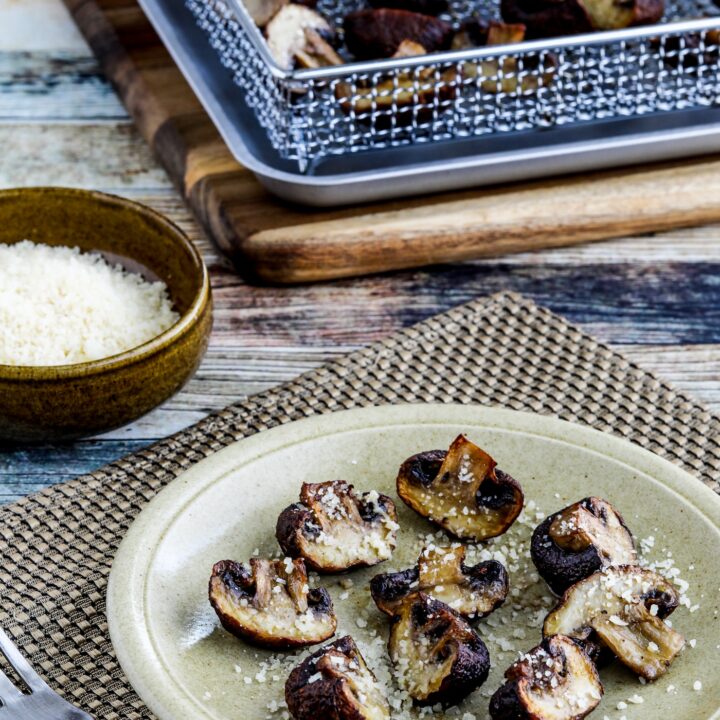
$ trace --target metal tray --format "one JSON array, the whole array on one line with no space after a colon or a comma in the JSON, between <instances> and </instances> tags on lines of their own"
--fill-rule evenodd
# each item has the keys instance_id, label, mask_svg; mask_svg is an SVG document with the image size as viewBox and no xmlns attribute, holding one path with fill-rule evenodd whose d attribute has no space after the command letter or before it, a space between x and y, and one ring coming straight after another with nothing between
<instances>
[{"instance_id":1,"label":"metal tray","mask_svg":"<svg viewBox=\"0 0 720 720\"><path fill-rule=\"evenodd\" d=\"M720 107L708 107L648 114L637 117L590 121L563 126L396 147L325 157L301 172L296 161L281 156L258 121L243 89L235 83L192 15L178 0L139 0L142 7L238 161L253 172L266 188L281 197L305 205L330 206L380 200L599 169L720 152ZM681 29L688 32L707 26L706 20L683 23Z\"/></svg>"}]
</instances>

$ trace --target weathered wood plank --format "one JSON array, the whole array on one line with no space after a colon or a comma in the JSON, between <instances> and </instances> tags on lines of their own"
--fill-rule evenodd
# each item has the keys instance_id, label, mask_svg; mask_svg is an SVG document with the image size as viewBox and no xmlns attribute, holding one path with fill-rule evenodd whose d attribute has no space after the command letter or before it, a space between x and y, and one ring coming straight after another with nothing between
<instances>
[{"instance_id":1,"label":"weathered wood plank","mask_svg":"<svg viewBox=\"0 0 720 720\"><path fill-rule=\"evenodd\" d=\"M395 275L391 281L382 276L351 282L346 281L289 289L247 287L230 273L216 273L214 290L217 303L215 344L226 346L238 342L246 346L356 346L384 337L390 332L480 296L504 290L519 292L580 324L594 334L614 344L708 344L720 342L720 265L716 263L659 263L564 265L510 265L499 261L436 267L431 270L407 272Z\"/></svg>"},{"instance_id":2,"label":"weathered wood plank","mask_svg":"<svg viewBox=\"0 0 720 720\"><path fill-rule=\"evenodd\" d=\"M111 115L120 107L69 23L59 0L0 0L0 51L10 48L11 53L0 53L0 140L4 149L0 172L0 185L56 183L96 187L144 201L179 223L200 246L212 272L218 310L214 337L204 364L183 392L138 422L100 438L67 446L0 450L0 502L89 471L187 425L213 410L288 379L397 328L479 294L506 287L519 289L559 309L605 340L625 343L620 349L631 359L654 371L720 411L720 343L717 317L718 295L712 284L720 271L720 225L542 252L533 252L441 268L289 290L250 287L239 280L202 233L171 184L122 115ZM38 46L40 53L18 52ZM47 19L61 19L47 28ZM41 21L45 32L35 32Z\"/></svg>"},{"instance_id":3,"label":"weathered wood plank","mask_svg":"<svg viewBox=\"0 0 720 720\"><path fill-rule=\"evenodd\" d=\"M0 50L20 50L24 51L39 50L45 51L64 50L79 52L90 52L85 42L62 3L55 0L3 0L0 4Z\"/></svg>"},{"instance_id":4,"label":"weathered wood plank","mask_svg":"<svg viewBox=\"0 0 720 720\"><path fill-rule=\"evenodd\" d=\"M49 52L0 52L0 122L68 120L112 120L129 122L127 112L100 71L96 61L93 57L69 51Z\"/></svg>"},{"instance_id":5,"label":"weathered wood plank","mask_svg":"<svg viewBox=\"0 0 720 720\"><path fill-rule=\"evenodd\" d=\"M79 123L55 125L40 124L0 124L0 147L4 148L0 167L0 187L12 187L41 184L48 185L52 184L114 190L125 188L171 188L171 184L134 128L126 123L88 124Z\"/></svg>"}]
</instances>

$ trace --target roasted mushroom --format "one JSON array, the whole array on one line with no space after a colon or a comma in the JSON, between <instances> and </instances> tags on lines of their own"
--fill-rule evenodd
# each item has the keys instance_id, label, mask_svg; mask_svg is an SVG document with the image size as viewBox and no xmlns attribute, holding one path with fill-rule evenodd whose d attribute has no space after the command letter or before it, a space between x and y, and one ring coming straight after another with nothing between
<instances>
[{"instance_id":1,"label":"roasted mushroom","mask_svg":"<svg viewBox=\"0 0 720 720\"><path fill-rule=\"evenodd\" d=\"M209 585L209 599L225 629L245 641L265 648L288 649L320 643L333 635L336 628L336 620L331 599L327 591L321 588L310 590L304 560L287 558L276 561L254 558L250 562L250 566L232 561L221 561L214 565Z\"/></svg>"},{"instance_id":2,"label":"roasted mushroom","mask_svg":"<svg viewBox=\"0 0 720 720\"><path fill-rule=\"evenodd\" d=\"M452 444L447 452L438 450L420 453L407 459L401 467L397 479L397 492L406 504L420 514L459 538L480 541L500 535L510 527L522 510L524 498L520 484L509 475L497 469L495 461L485 452L461 434Z\"/></svg>"},{"instance_id":3,"label":"roasted mushroom","mask_svg":"<svg viewBox=\"0 0 720 720\"><path fill-rule=\"evenodd\" d=\"M557 68L557 57L551 53L525 55L492 57L473 62L469 61L463 64L463 77L467 80L475 79L481 89L488 94L509 94L537 92L540 88L549 86L553 81ZM510 24L487 20L477 14L462 24L452 41L452 50L463 50L478 47L521 43L525 38L525 26L521 24Z\"/></svg>"},{"instance_id":4,"label":"roasted mushroom","mask_svg":"<svg viewBox=\"0 0 720 720\"><path fill-rule=\"evenodd\" d=\"M334 37L334 32L328 21L313 9L299 4L289 4L282 7L267 25L265 32L270 53L280 67L291 71L294 67L315 68L326 66L341 65L343 61L334 49L331 42Z\"/></svg>"},{"instance_id":5,"label":"roasted mushroom","mask_svg":"<svg viewBox=\"0 0 720 720\"><path fill-rule=\"evenodd\" d=\"M452 50L459 50L477 47L518 43L523 41L525 37L525 26L521 24L511 24L488 20L480 15L474 15L463 23L453 39L452 44Z\"/></svg>"},{"instance_id":6,"label":"roasted mushroom","mask_svg":"<svg viewBox=\"0 0 720 720\"><path fill-rule=\"evenodd\" d=\"M343 21L346 45L354 57L359 60L366 60L393 57L403 40L409 40L423 47L427 53L449 49L452 40L453 30L449 23L434 17L404 10L396 9L380 8L360 10L346 15Z\"/></svg>"},{"instance_id":7,"label":"roasted mushroom","mask_svg":"<svg viewBox=\"0 0 720 720\"><path fill-rule=\"evenodd\" d=\"M365 662L352 637L346 636L324 647L310 656L291 672L285 685L285 698L291 716L296 720L390 720L390 710L387 700L379 688L376 678Z\"/></svg>"},{"instance_id":8,"label":"roasted mushroom","mask_svg":"<svg viewBox=\"0 0 720 720\"><path fill-rule=\"evenodd\" d=\"M388 646L391 659L398 670L399 681L403 689L420 705L432 705L439 703L446 705L456 704L483 683L487 678L490 667L490 658L486 647L479 635L472 629L468 623L445 604L422 593L417 593L408 597L398 609L392 621Z\"/></svg>"},{"instance_id":9,"label":"roasted mushroom","mask_svg":"<svg viewBox=\"0 0 720 720\"><path fill-rule=\"evenodd\" d=\"M664 0L501 0L501 11L503 19L507 22L524 24L527 29L527 37L531 39L553 37L591 32L599 30L611 30L660 22L664 14Z\"/></svg>"},{"instance_id":10,"label":"roasted mushroom","mask_svg":"<svg viewBox=\"0 0 720 720\"><path fill-rule=\"evenodd\" d=\"M423 125L431 122L452 105L462 78L461 70L454 66L438 74L433 68L418 68L379 80L353 84L345 82L337 83L335 94L343 111L360 123L367 125L372 124L377 130L386 130L394 127L401 128L413 124ZM393 57L408 57L426 54L424 48L413 41L403 40Z\"/></svg>"},{"instance_id":11,"label":"roasted mushroom","mask_svg":"<svg viewBox=\"0 0 720 720\"><path fill-rule=\"evenodd\" d=\"M398 528L396 507L390 498L375 491L359 494L345 480L313 484L304 483L300 493L300 502L287 507L277 519L276 537L283 551L291 557L303 557L309 566L319 572L340 572L351 568L372 566L390 558L395 547Z\"/></svg>"},{"instance_id":12,"label":"roasted mushroom","mask_svg":"<svg viewBox=\"0 0 720 720\"><path fill-rule=\"evenodd\" d=\"M646 680L654 680L664 673L684 646L684 638L663 621L678 605L678 593L674 586L659 574L639 566L621 566L608 568L580 581L567 590L555 608L545 619L543 633L545 637L557 634L567 635L580 641L596 642L612 651L620 661Z\"/></svg>"},{"instance_id":13,"label":"roasted mushroom","mask_svg":"<svg viewBox=\"0 0 720 720\"><path fill-rule=\"evenodd\" d=\"M433 546L424 549L419 558L417 566L400 572L377 575L370 582L372 597L380 610L393 617L408 595L420 591L444 603L466 618L473 619L488 615L503 603L508 593L508 575L503 565L495 560L485 561L471 567L464 564L466 548L460 545L443 548Z\"/></svg>"},{"instance_id":14,"label":"roasted mushroom","mask_svg":"<svg viewBox=\"0 0 720 720\"><path fill-rule=\"evenodd\" d=\"M561 594L570 586L599 570L612 565L632 565L636 563L637 557L632 535L619 512L607 501L597 497L588 497L546 518L534 531L531 543L531 556L540 575L548 584L554 593Z\"/></svg>"},{"instance_id":15,"label":"roasted mushroom","mask_svg":"<svg viewBox=\"0 0 720 720\"><path fill-rule=\"evenodd\" d=\"M596 668L584 650L568 637L557 635L547 639L525 654L505 672L506 682L492 696L490 704L490 716L495 720L579 720L593 711L601 701L603 690Z\"/></svg>"}]
</instances>

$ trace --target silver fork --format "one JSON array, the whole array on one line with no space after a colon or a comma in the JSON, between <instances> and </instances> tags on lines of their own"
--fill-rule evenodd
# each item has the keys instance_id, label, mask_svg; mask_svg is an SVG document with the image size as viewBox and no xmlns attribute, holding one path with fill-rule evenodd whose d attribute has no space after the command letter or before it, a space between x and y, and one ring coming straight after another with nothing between
<instances>
[{"instance_id":1,"label":"silver fork","mask_svg":"<svg viewBox=\"0 0 720 720\"><path fill-rule=\"evenodd\" d=\"M0 628L0 651L30 690L29 694L22 693L4 672L0 671L0 720L93 720L91 716L73 706L52 690L33 669L25 658L4 631Z\"/></svg>"}]
</instances>

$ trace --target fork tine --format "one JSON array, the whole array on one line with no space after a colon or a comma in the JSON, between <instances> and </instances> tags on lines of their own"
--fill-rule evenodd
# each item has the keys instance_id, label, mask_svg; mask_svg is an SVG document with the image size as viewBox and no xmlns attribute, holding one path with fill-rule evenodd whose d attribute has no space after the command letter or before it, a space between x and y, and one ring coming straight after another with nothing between
<instances>
[{"instance_id":1,"label":"fork tine","mask_svg":"<svg viewBox=\"0 0 720 720\"><path fill-rule=\"evenodd\" d=\"M4 705L11 704L12 700L23 696L20 691L1 669L0 671L0 699Z\"/></svg>"},{"instance_id":2,"label":"fork tine","mask_svg":"<svg viewBox=\"0 0 720 720\"><path fill-rule=\"evenodd\" d=\"M31 689L35 691L49 687L36 672L2 628L0 628L0 650L5 656L9 663L28 686ZM10 682L6 676L5 681Z\"/></svg>"}]
</instances>

